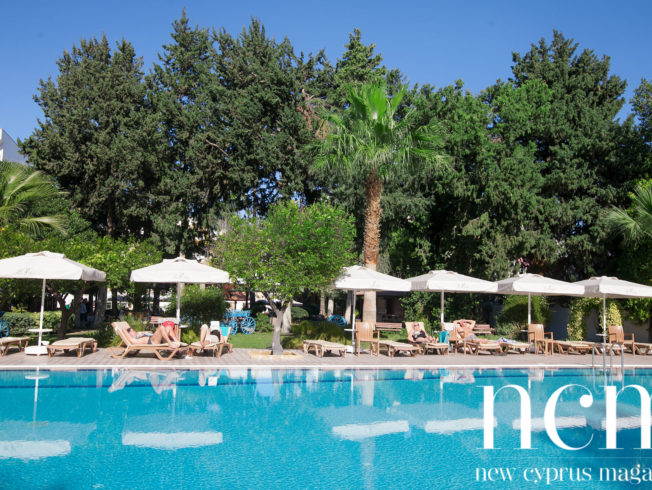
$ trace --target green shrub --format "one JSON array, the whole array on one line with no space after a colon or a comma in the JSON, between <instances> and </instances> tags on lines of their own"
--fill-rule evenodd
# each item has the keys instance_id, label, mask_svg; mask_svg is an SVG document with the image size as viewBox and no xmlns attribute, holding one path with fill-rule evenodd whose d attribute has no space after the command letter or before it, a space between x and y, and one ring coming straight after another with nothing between
<instances>
[{"instance_id":1,"label":"green shrub","mask_svg":"<svg viewBox=\"0 0 652 490\"><path fill-rule=\"evenodd\" d=\"M291 309L292 322L303 320L306 319L310 316L308 311L304 308L302 307L294 306Z\"/></svg>"},{"instance_id":2,"label":"green shrub","mask_svg":"<svg viewBox=\"0 0 652 490\"><path fill-rule=\"evenodd\" d=\"M592 311L596 311L599 319L598 332L602 332L602 300L599 298L574 298L571 304L567 331L569 340L586 340L587 330L586 320ZM607 303L607 325L622 325L622 316L616 302L609 300Z\"/></svg>"},{"instance_id":3,"label":"green shrub","mask_svg":"<svg viewBox=\"0 0 652 490\"><path fill-rule=\"evenodd\" d=\"M185 285L181 299L181 305L182 323L188 324L197 332L201 324L208 324L214 320L221 320L227 307L221 290L213 286L207 286L203 291L199 285ZM166 310L166 314L170 316L176 316L176 293L174 293Z\"/></svg>"},{"instance_id":4,"label":"green shrub","mask_svg":"<svg viewBox=\"0 0 652 490\"><path fill-rule=\"evenodd\" d=\"M305 320L293 327L294 336L290 337L286 337L282 339L282 344L284 348L293 349L301 348L304 339L315 339L324 340L341 343L346 343L345 332L339 327L327 321L316 322Z\"/></svg>"},{"instance_id":5,"label":"green shrub","mask_svg":"<svg viewBox=\"0 0 652 490\"><path fill-rule=\"evenodd\" d=\"M255 318L256 324L256 332L268 332L273 331L273 326L270 318L267 314L263 313L258 313Z\"/></svg>"},{"instance_id":6,"label":"green shrub","mask_svg":"<svg viewBox=\"0 0 652 490\"><path fill-rule=\"evenodd\" d=\"M498 335L508 335L512 334L523 326L527 325L528 311L528 300L527 296L515 295L511 295L506 298L501 312L497 319L497 324L496 326ZM552 315L546 298L541 296L533 296L531 299L531 313L532 323L538 323L546 325L550 322Z\"/></svg>"},{"instance_id":7,"label":"green shrub","mask_svg":"<svg viewBox=\"0 0 652 490\"><path fill-rule=\"evenodd\" d=\"M98 329L89 335L98 341L98 346L103 348L111 346L117 346L120 342L120 338L115 332L115 331L109 322L101 322Z\"/></svg>"},{"instance_id":8,"label":"green shrub","mask_svg":"<svg viewBox=\"0 0 652 490\"><path fill-rule=\"evenodd\" d=\"M33 328L38 328L40 315L40 312L12 312L6 312L2 318L9 324L10 331L10 335L15 336L20 336L28 334L28 329ZM57 331L60 323L61 313L57 311L49 311L44 312L43 323L43 328Z\"/></svg>"},{"instance_id":9,"label":"green shrub","mask_svg":"<svg viewBox=\"0 0 652 490\"><path fill-rule=\"evenodd\" d=\"M31 313L23 312L25 313L15 312L8 312L3 315L2 320L6 321L9 325L9 336L22 336L28 334L28 329L34 328L38 328L38 318L35 319Z\"/></svg>"}]
</instances>

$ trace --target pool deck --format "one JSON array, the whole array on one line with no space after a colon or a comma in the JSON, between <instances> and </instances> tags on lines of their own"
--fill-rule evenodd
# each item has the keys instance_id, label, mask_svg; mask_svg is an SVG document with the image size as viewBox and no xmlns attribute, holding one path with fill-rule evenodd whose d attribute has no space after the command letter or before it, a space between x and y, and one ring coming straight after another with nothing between
<instances>
[{"instance_id":1,"label":"pool deck","mask_svg":"<svg viewBox=\"0 0 652 490\"><path fill-rule=\"evenodd\" d=\"M419 355L414 357L398 355L392 358L384 355L376 356L365 352L358 356L348 353L343 357L326 355L322 358L299 351L284 351L297 354L288 358L278 359L262 359L254 354L268 352L263 350L237 349L219 358L200 355L194 357L176 358L169 361L160 361L151 353L142 353L122 359L113 359L106 349L99 349L95 352L87 354L80 358L73 354L58 354L53 357L28 355L14 350L0 358L0 370L27 369L75 370L84 369L114 369L118 368L153 369L209 369L217 367L235 367L257 369L303 369L393 369L420 368L425 369L448 368L538 368L546 367L563 368L592 368L592 354L554 354L550 355L520 354L512 353L505 355L480 354L476 356L458 353L445 355ZM652 368L652 355L638 355L624 354L624 364L626 368ZM595 355L595 367L601 368L603 361L602 355ZM613 356L613 366L619 368L621 364L620 356ZM606 361L608 368L611 360L607 356Z\"/></svg>"}]
</instances>

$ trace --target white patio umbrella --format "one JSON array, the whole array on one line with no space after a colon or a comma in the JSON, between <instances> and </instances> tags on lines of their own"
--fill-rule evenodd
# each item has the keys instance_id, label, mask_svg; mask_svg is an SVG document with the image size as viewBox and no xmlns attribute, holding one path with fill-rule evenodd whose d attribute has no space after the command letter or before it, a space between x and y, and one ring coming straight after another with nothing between
<instances>
[{"instance_id":1,"label":"white patio umbrella","mask_svg":"<svg viewBox=\"0 0 652 490\"><path fill-rule=\"evenodd\" d=\"M528 295L528 324L531 324L531 296L582 296L584 293L584 287L576 283L570 283L545 277L537 274L526 273L514 276L497 282L498 287L497 294L507 294Z\"/></svg>"},{"instance_id":2,"label":"white patio umbrella","mask_svg":"<svg viewBox=\"0 0 652 490\"><path fill-rule=\"evenodd\" d=\"M441 293L441 322L444 323L444 296L445 292L469 293L496 293L498 287L496 283L456 273L456 272L444 270L433 270L426 274L406 279L412 284L412 291L429 291Z\"/></svg>"},{"instance_id":3,"label":"white patio umbrella","mask_svg":"<svg viewBox=\"0 0 652 490\"><path fill-rule=\"evenodd\" d=\"M104 282L107 275L102 271L84 265L67 258L64 254L43 251L0 260L0 278L23 279L42 279L42 293L37 346L26 349L26 353L41 354L46 353L46 349L41 345L42 339L44 304L46 280L78 280Z\"/></svg>"},{"instance_id":4,"label":"white patio umbrella","mask_svg":"<svg viewBox=\"0 0 652 490\"><path fill-rule=\"evenodd\" d=\"M652 297L652 287L631 282L612 277L600 276L573 283L584 287L584 292L583 296L590 297L603 298L603 333L607 336L606 313L606 298L648 298Z\"/></svg>"},{"instance_id":5,"label":"white patio umbrella","mask_svg":"<svg viewBox=\"0 0 652 490\"><path fill-rule=\"evenodd\" d=\"M202 264L195 260L189 259L182 257L178 257L173 259L165 259L160 263L131 271L130 281L134 282L157 283L168 283L177 284L176 318L178 323L180 322L180 285L189 283L194 284L210 284L227 283L231 281L229 275L226 271Z\"/></svg>"},{"instance_id":6,"label":"white patio umbrella","mask_svg":"<svg viewBox=\"0 0 652 490\"><path fill-rule=\"evenodd\" d=\"M352 344L353 346L355 331L355 297L356 291L387 291L406 292L411 290L411 283L402 279L375 271L366 267L356 265L345 268L343 273L334 283L332 287L334 289L347 290L352 291L354 302L352 320Z\"/></svg>"}]
</instances>

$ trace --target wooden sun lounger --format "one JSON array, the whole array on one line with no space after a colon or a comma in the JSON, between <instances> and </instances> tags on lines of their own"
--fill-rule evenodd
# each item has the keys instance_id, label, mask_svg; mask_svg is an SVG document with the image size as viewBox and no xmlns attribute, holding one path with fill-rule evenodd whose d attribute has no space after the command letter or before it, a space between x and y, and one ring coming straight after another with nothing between
<instances>
[{"instance_id":1,"label":"wooden sun lounger","mask_svg":"<svg viewBox=\"0 0 652 490\"><path fill-rule=\"evenodd\" d=\"M552 350L562 354L586 354L592 351L594 346L592 343L575 341L552 341Z\"/></svg>"},{"instance_id":2,"label":"wooden sun lounger","mask_svg":"<svg viewBox=\"0 0 652 490\"><path fill-rule=\"evenodd\" d=\"M129 327L128 322L113 322L112 325L121 339L121 343L117 346L108 347L107 350L112 357L118 359L124 359L129 353L136 354L142 351L147 352L153 352L159 360L169 360L178 353L186 351L187 346L183 343L178 347L174 348L165 343L163 344L135 344L131 342L129 338L121 329ZM161 355L162 352L171 352L167 357Z\"/></svg>"},{"instance_id":3,"label":"wooden sun lounger","mask_svg":"<svg viewBox=\"0 0 652 490\"><path fill-rule=\"evenodd\" d=\"M522 342L502 342L500 344L504 353L514 352L516 353L525 354L530 351L532 346L530 343Z\"/></svg>"},{"instance_id":4,"label":"wooden sun lounger","mask_svg":"<svg viewBox=\"0 0 652 490\"><path fill-rule=\"evenodd\" d=\"M210 343L202 347L200 342L193 342L188 348L188 354L192 356L200 351L212 351L214 357L221 357L226 348L226 353L231 353L233 350L233 345L228 342L220 342Z\"/></svg>"},{"instance_id":5,"label":"wooden sun lounger","mask_svg":"<svg viewBox=\"0 0 652 490\"><path fill-rule=\"evenodd\" d=\"M386 351L386 355L393 358L398 351L405 354L408 353L413 356L420 354L420 348L416 345L399 342L388 340L379 340L379 351L384 348Z\"/></svg>"},{"instance_id":6,"label":"wooden sun lounger","mask_svg":"<svg viewBox=\"0 0 652 490\"><path fill-rule=\"evenodd\" d=\"M7 353L11 347L18 347L19 351L23 351L27 345L30 339L29 337L2 337L0 340L0 357Z\"/></svg>"},{"instance_id":7,"label":"wooden sun lounger","mask_svg":"<svg viewBox=\"0 0 652 490\"><path fill-rule=\"evenodd\" d=\"M443 342L428 342L422 344L423 352L425 355L430 351L435 352L438 354L448 354L450 351L450 344Z\"/></svg>"},{"instance_id":8,"label":"wooden sun lounger","mask_svg":"<svg viewBox=\"0 0 652 490\"><path fill-rule=\"evenodd\" d=\"M51 357L58 351L65 352L75 350L77 351L77 357L81 357L84 353L87 347L91 349L91 353L97 349L97 341L92 338L73 337L67 339L59 340L50 344L47 346L48 356Z\"/></svg>"},{"instance_id":9,"label":"wooden sun lounger","mask_svg":"<svg viewBox=\"0 0 652 490\"><path fill-rule=\"evenodd\" d=\"M502 345L498 342L491 341L485 342L480 342L476 340L464 340L463 342L462 349L464 353L469 353L473 355L478 355L479 352L482 351L489 353L493 355L503 353L503 349Z\"/></svg>"},{"instance_id":10,"label":"wooden sun lounger","mask_svg":"<svg viewBox=\"0 0 652 490\"><path fill-rule=\"evenodd\" d=\"M303 349L304 353L309 353L312 348L315 356L322 358L325 352L337 353L342 357L344 357L348 346L342 344L323 340L304 340L303 345Z\"/></svg>"},{"instance_id":11,"label":"wooden sun lounger","mask_svg":"<svg viewBox=\"0 0 652 490\"><path fill-rule=\"evenodd\" d=\"M227 354L233 352L233 345L229 342L229 338L231 331L231 327L219 326L219 328L221 335L218 340L213 340L218 337L212 336L206 337L208 338L214 339L202 348L200 341L194 342L188 347L188 353L191 357L198 352L203 351L203 352L212 351L214 357L221 357L225 349Z\"/></svg>"}]
</instances>

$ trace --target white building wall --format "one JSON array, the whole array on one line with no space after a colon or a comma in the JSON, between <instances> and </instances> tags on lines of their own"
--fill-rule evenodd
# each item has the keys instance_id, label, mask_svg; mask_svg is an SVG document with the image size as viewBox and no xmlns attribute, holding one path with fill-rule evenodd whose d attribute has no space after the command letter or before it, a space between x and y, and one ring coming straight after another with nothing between
<instances>
[{"instance_id":1,"label":"white building wall","mask_svg":"<svg viewBox=\"0 0 652 490\"><path fill-rule=\"evenodd\" d=\"M7 132L0 128L0 161L9 161L23 163L27 163L26 158L19 153L17 144L16 143Z\"/></svg>"}]
</instances>

